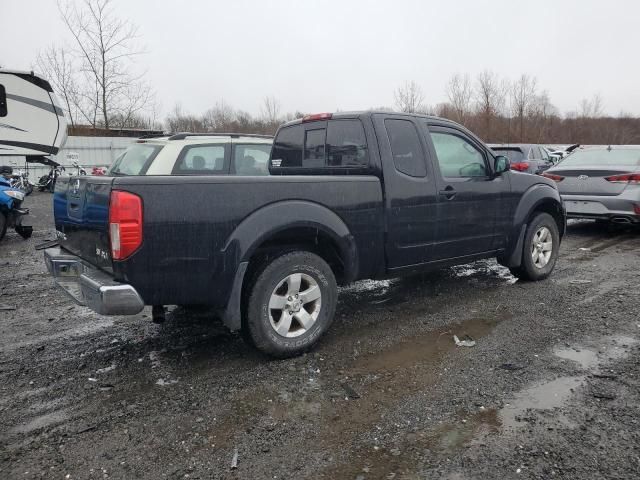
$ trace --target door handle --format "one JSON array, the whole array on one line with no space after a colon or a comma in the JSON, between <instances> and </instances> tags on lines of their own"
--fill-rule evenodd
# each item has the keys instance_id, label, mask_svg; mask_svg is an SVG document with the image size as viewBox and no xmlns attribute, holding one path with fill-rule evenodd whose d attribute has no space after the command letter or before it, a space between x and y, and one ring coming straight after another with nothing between
<instances>
[{"instance_id":1,"label":"door handle","mask_svg":"<svg viewBox=\"0 0 640 480\"><path fill-rule=\"evenodd\" d=\"M452 186L448 186L443 190L439 190L439 195L444 196L447 200L451 200L455 197L457 193L453 187Z\"/></svg>"}]
</instances>

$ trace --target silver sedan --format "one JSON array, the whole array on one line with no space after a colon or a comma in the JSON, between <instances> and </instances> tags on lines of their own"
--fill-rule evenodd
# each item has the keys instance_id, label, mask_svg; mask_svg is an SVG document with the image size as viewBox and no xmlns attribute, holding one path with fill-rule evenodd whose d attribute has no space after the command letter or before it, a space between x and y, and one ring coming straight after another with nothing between
<instances>
[{"instance_id":1,"label":"silver sedan","mask_svg":"<svg viewBox=\"0 0 640 480\"><path fill-rule=\"evenodd\" d=\"M557 182L559 191L563 199L568 218L583 218L609 221L622 224L640 223L640 146L611 146L607 147L587 147L579 149L545 172L544 176Z\"/></svg>"}]
</instances>

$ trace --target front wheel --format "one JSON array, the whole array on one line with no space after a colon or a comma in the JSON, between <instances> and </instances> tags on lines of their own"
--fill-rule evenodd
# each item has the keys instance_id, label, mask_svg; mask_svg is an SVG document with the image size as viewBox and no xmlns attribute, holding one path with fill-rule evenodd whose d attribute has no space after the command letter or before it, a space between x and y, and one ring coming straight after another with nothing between
<instances>
[{"instance_id":1,"label":"front wheel","mask_svg":"<svg viewBox=\"0 0 640 480\"><path fill-rule=\"evenodd\" d=\"M337 300L337 289L335 277L329 265L318 255L304 251L293 251L285 254L265 264L255 272L250 284L246 304L243 326L245 335L259 350L274 357L283 358L299 355L313 346L333 321Z\"/></svg>"},{"instance_id":2,"label":"front wheel","mask_svg":"<svg viewBox=\"0 0 640 480\"><path fill-rule=\"evenodd\" d=\"M544 279L548 277L554 268L557 261L560 243L560 239L558 227L553 217L546 213L539 213L532 220L528 226L525 234L523 255L520 267L512 268L511 271L516 277L527 280L535 281Z\"/></svg>"}]
</instances>

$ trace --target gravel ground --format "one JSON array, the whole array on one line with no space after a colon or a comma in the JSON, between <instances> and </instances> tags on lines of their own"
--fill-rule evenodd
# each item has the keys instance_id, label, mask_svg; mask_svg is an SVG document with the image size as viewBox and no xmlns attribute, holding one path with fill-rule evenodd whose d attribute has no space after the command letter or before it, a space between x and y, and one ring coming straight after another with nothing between
<instances>
[{"instance_id":1,"label":"gravel ground","mask_svg":"<svg viewBox=\"0 0 640 480\"><path fill-rule=\"evenodd\" d=\"M342 290L335 324L313 352L292 360L272 361L252 350L207 314L173 309L164 325L152 325L148 309L135 317L101 317L75 304L55 288L34 245L53 238L50 195L34 193L25 204L32 209L33 238L26 242L10 231L0 247L0 479L186 478L197 479L309 479L640 478L640 257L640 232L607 228L588 222L572 222L562 247L559 263L551 279L537 283L518 282L494 262L478 262L425 276L356 284ZM452 335L469 335L477 342L475 347L456 347Z\"/></svg>"}]
</instances>

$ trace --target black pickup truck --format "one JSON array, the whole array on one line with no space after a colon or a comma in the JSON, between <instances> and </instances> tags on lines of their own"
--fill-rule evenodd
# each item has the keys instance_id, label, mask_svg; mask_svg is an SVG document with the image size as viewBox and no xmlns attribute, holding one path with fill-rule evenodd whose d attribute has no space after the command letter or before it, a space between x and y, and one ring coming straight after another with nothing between
<instances>
[{"instance_id":1,"label":"black pickup truck","mask_svg":"<svg viewBox=\"0 0 640 480\"><path fill-rule=\"evenodd\" d=\"M104 315L138 314L145 305L207 306L218 310L228 328L239 331L260 350L277 357L293 356L311 347L330 326L337 305L338 285L358 280L395 277L494 256L520 278L537 281L548 276L555 265L566 222L562 202L554 183L544 177L511 172L506 157L496 157L475 135L456 123L435 117L384 112L361 112L311 115L285 124L277 132L270 158L270 176L252 177L177 175L103 176L60 177L53 197L59 245L45 250L46 266L59 285L81 303ZM154 139L140 140L154 146Z\"/></svg>"}]
</instances>

